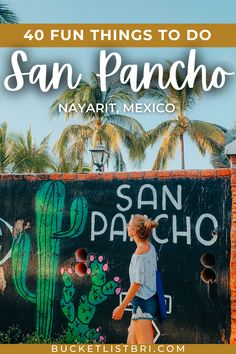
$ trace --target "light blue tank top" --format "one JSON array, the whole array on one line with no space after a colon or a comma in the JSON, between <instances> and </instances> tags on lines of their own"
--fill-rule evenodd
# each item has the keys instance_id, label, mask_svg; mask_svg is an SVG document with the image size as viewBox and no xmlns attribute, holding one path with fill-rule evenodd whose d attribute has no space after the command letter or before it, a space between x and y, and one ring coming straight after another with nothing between
<instances>
[{"instance_id":1,"label":"light blue tank top","mask_svg":"<svg viewBox=\"0 0 236 354\"><path fill-rule=\"evenodd\" d=\"M137 283L142 284L136 295L146 300L151 297L156 293L156 280L157 260L157 256L156 251L154 246L150 242L150 249L147 253L141 254L133 254L130 262L129 271L130 283Z\"/></svg>"}]
</instances>

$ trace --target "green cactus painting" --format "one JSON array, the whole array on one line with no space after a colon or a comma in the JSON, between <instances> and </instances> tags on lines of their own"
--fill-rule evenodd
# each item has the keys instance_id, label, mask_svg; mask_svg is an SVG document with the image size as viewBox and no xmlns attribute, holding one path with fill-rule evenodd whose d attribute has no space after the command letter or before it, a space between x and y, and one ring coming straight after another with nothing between
<instances>
[{"instance_id":1,"label":"green cactus painting","mask_svg":"<svg viewBox=\"0 0 236 354\"><path fill-rule=\"evenodd\" d=\"M89 295L81 295L77 310L73 300L73 296L75 292L75 288L72 275L73 272L71 268L68 269L62 268L61 272L63 283L63 294L60 302L63 314L65 315L68 320L67 335L67 342L90 343L105 342L106 336L102 335L100 327L89 329L89 325L96 311L96 306L107 300L109 295L119 295L121 291L120 282L120 277L116 276L114 279L107 282L106 277L106 273L108 270L108 264L104 260L102 255L97 258L93 255L90 255L90 266L87 270L87 274L91 277L92 286L88 294Z\"/></svg>"},{"instance_id":2,"label":"green cactus painting","mask_svg":"<svg viewBox=\"0 0 236 354\"><path fill-rule=\"evenodd\" d=\"M79 237L83 231L86 223L88 211L87 202L83 197L75 198L71 204L70 213L70 221L71 225L69 230L63 231L62 226L65 197L66 192L64 183L60 181L47 181L42 183L36 194L35 201L36 227L38 269L36 289L36 293L32 293L27 287L26 281L29 270L29 260L31 244L31 238L28 231L24 230L14 238L12 250L12 258L13 280L16 290L22 298L36 304L36 331L38 335L45 337L50 337L52 330L55 290L58 267L58 261L60 249L60 244L62 239L73 238Z\"/></svg>"}]
</instances>

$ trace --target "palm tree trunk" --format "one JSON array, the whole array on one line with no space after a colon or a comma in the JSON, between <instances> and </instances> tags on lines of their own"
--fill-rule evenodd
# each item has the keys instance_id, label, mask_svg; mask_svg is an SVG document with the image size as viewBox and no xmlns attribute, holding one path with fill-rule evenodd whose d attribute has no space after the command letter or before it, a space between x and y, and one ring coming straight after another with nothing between
<instances>
[{"instance_id":1,"label":"palm tree trunk","mask_svg":"<svg viewBox=\"0 0 236 354\"><path fill-rule=\"evenodd\" d=\"M185 162L184 147L184 139L183 132L180 136L180 144L181 160L181 169L185 169Z\"/></svg>"}]
</instances>

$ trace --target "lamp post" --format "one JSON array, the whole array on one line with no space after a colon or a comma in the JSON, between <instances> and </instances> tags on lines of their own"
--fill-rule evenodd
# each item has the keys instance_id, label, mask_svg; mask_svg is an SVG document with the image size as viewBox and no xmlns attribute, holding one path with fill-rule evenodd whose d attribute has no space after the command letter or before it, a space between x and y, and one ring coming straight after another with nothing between
<instances>
[{"instance_id":1,"label":"lamp post","mask_svg":"<svg viewBox=\"0 0 236 354\"><path fill-rule=\"evenodd\" d=\"M93 164L97 167L96 172L104 172L104 166L109 156L109 153L103 145L98 145L97 147L89 150L91 152Z\"/></svg>"}]
</instances>

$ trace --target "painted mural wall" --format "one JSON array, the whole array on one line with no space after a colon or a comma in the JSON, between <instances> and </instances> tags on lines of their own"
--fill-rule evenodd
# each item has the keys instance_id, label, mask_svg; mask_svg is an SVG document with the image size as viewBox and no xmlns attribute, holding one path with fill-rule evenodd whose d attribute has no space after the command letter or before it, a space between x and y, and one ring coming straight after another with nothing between
<instances>
[{"instance_id":1,"label":"painted mural wall","mask_svg":"<svg viewBox=\"0 0 236 354\"><path fill-rule=\"evenodd\" d=\"M0 186L0 330L6 329L13 324L19 324L25 333L35 332L46 337L65 331L69 341L77 340L81 343L101 342L106 343L125 343L131 315L131 307L127 308L122 321L112 321L112 311L121 301L129 287L128 268L130 259L135 247L127 235L127 224L132 214L139 213L145 214L159 222L158 228L153 231L152 242L157 251L164 286L168 315L166 322L161 325L155 324L155 338L160 343L224 343L229 341L230 333L230 299L229 282L231 202L230 177L192 178L151 178L145 177L136 179L131 177L102 179L92 174L89 178L81 175L69 180L45 180L14 179L0 180Z\"/></svg>"}]
</instances>

